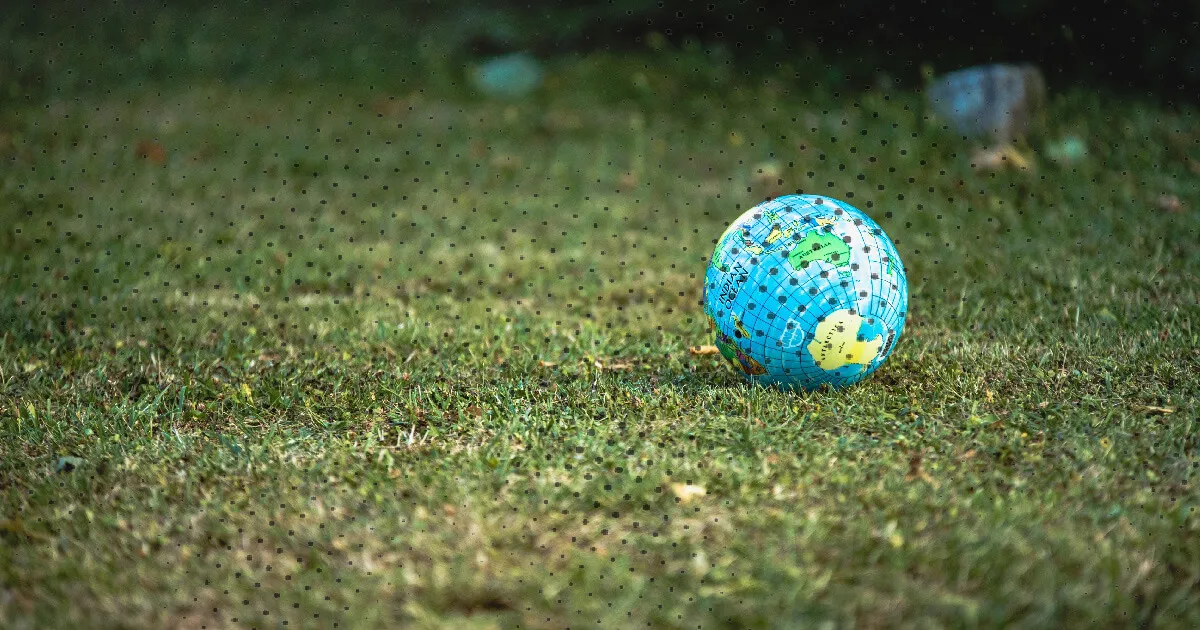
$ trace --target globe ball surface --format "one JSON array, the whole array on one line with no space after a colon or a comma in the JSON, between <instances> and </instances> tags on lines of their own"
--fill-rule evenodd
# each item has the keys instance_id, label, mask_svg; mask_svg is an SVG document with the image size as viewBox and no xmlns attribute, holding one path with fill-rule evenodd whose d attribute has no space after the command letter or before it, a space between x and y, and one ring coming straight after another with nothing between
<instances>
[{"instance_id":1,"label":"globe ball surface","mask_svg":"<svg viewBox=\"0 0 1200 630\"><path fill-rule=\"evenodd\" d=\"M856 383L875 371L890 356L904 328L908 304L906 275L895 246L879 225L862 211L842 201L818 195L786 195L756 205L733 222L718 241L708 265L704 287L704 307L720 353L752 382L788 389L814 390L826 385L837 389Z\"/></svg>"}]
</instances>

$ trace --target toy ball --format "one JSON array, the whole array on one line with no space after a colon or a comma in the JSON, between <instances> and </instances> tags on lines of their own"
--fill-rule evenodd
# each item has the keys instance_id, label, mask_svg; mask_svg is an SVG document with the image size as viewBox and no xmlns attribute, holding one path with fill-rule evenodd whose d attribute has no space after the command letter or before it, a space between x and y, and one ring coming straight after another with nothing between
<instances>
[{"instance_id":1,"label":"toy ball","mask_svg":"<svg viewBox=\"0 0 1200 630\"><path fill-rule=\"evenodd\" d=\"M787 195L759 204L741 215L719 238L705 275L704 306L720 353L752 382L787 389L815 390L823 386L838 388L854 384L874 372L892 352L904 328L908 304L906 274L893 242L868 215L840 200L816 195Z\"/></svg>"}]
</instances>

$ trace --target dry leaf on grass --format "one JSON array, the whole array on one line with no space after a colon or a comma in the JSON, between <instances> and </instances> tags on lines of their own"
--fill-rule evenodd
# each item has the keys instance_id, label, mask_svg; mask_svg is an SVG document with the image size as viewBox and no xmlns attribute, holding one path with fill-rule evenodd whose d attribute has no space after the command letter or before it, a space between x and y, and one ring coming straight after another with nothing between
<instances>
[{"instance_id":1,"label":"dry leaf on grass","mask_svg":"<svg viewBox=\"0 0 1200 630\"><path fill-rule=\"evenodd\" d=\"M161 165L165 164L168 155L165 147L160 143L150 140L142 140L137 143L135 150L137 157L147 160L157 165Z\"/></svg>"},{"instance_id":2,"label":"dry leaf on grass","mask_svg":"<svg viewBox=\"0 0 1200 630\"><path fill-rule=\"evenodd\" d=\"M696 498L706 496L707 492L704 487L697 485L678 483L672 484L672 490L679 499L681 503L686 503Z\"/></svg>"},{"instance_id":3,"label":"dry leaf on grass","mask_svg":"<svg viewBox=\"0 0 1200 630\"><path fill-rule=\"evenodd\" d=\"M600 360L595 360L593 365L597 368L603 370L627 370L631 369L635 366L631 361L623 360L614 360L605 362Z\"/></svg>"},{"instance_id":4,"label":"dry leaf on grass","mask_svg":"<svg viewBox=\"0 0 1200 630\"><path fill-rule=\"evenodd\" d=\"M1146 405L1137 407L1138 410L1152 415L1167 415L1175 412L1174 408L1158 406L1152 406Z\"/></svg>"},{"instance_id":5,"label":"dry leaf on grass","mask_svg":"<svg viewBox=\"0 0 1200 630\"><path fill-rule=\"evenodd\" d=\"M977 170L987 172L996 172L1011 168L1019 170L1033 170L1033 164L1019 152L1009 147L988 149L978 149L971 155L970 162L972 167Z\"/></svg>"},{"instance_id":6,"label":"dry leaf on grass","mask_svg":"<svg viewBox=\"0 0 1200 630\"><path fill-rule=\"evenodd\" d=\"M1165 194L1158 197L1157 202L1158 209L1162 211L1175 214L1183 212L1185 206L1178 196L1171 194Z\"/></svg>"},{"instance_id":7,"label":"dry leaf on grass","mask_svg":"<svg viewBox=\"0 0 1200 630\"><path fill-rule=\"evenodd\" d=\"M718 348L713 345L703 345L699 346L694 346L689 349L689 353L693 356L704 356L718 354L719 352Z\"/></svg>"}]
</instances>

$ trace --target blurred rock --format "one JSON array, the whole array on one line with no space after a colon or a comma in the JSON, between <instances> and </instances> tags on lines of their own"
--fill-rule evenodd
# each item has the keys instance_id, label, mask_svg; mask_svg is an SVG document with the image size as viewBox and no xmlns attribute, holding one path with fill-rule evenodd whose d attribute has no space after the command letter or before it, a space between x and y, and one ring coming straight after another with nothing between
<instances>
[{"instance_id":1,"label":"blurred rock","mask_svg":"<svg viewBox=\"0 0 1200 630\"><path fill-rule=\"evenodd\" d=\"M494 57L472 68L471 79L474 86L483 93L491 97L511 99L526 96L535 90L541 85L544 75L541 63L528 53L519 52Z\"/></svg>"},{"instance_id":2,"label":"blurred rock","mask_svg":"<svg viewBox=\"0 0 1200 630\"><path fill-rule=\"evenodd\" d=\"M1042 115L1045 101L1045 81L1040 71L1032 65L991 64L967 68L932 78L925 91L930 109L940 118L944 119L953 130L970 139L987 141L996 145L1009 145L1028 135Z\"/></svg>"}]
</instances>

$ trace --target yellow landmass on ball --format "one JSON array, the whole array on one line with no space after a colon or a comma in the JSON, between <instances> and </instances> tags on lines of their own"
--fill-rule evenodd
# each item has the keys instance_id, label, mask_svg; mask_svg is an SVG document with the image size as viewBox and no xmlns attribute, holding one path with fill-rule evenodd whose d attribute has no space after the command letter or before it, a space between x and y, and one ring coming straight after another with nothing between
<instances>
[{"instance_id":1,"label":"yellow landmass on ball","mask_svg":"<svg viewBox=\"0 0 1200 630\"><path fill-rule=\"evenodd\" d=\"M834 370L850 364L866 365L872 361L878 354L882 345L882 336L877 336L872 340L860 341L856 338L863 318L849 310L839 310L830 314L816 327L814 340L807 346L819 367L825 370Z\"/></svg>"}]
</instances>

